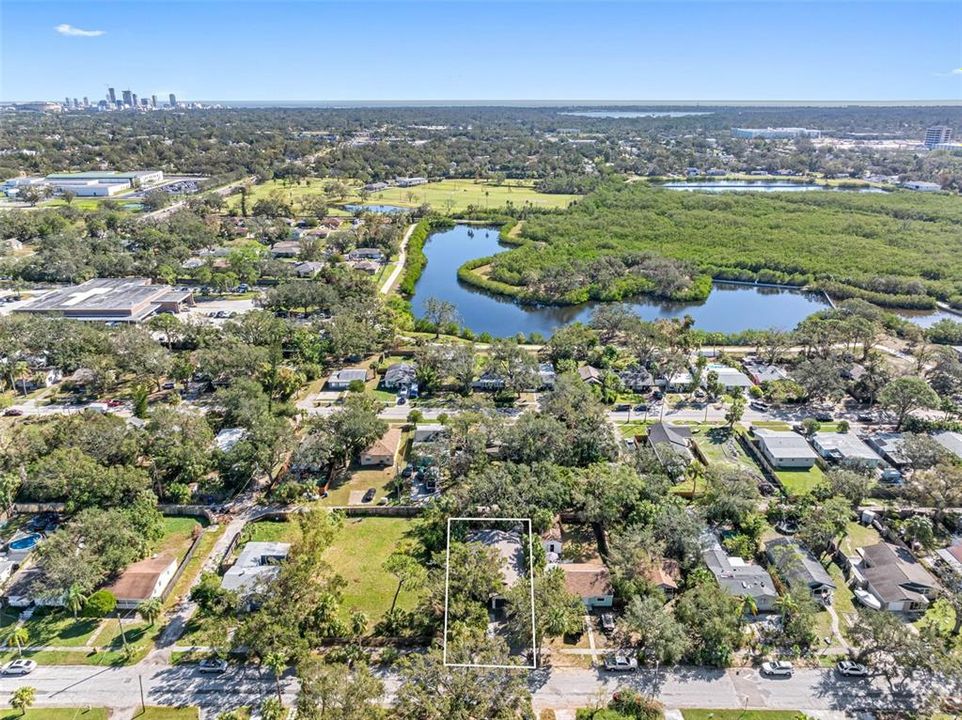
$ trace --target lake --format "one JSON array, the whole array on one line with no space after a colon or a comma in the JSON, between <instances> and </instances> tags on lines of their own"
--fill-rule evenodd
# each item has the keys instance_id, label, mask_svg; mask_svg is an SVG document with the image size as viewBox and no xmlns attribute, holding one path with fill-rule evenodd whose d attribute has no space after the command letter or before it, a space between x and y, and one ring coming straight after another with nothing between
<instances>
[{"instance_id":1,"label":"lake","mask_svg":"<svg viewBox=\"0 0 962 720\"><path fill-rule=\"evenodd\" d=\"M433 297L454 303L460 315L459 323L477 333L487 332L494 336L537 333L549 336L558 328L575 321L587 322L599 303L591 302L574 306L523 306L506 297L491 294L459 282L456 270L467 260L492 255L510 249L498 241L498 229L456 224L453 228L432 234L423 247L428 263L416 285L412 304L416 318L423 316L425 299ZM683 303L659 301L642 297L626 303L644 320L682 317L687 314L694 318L696 328L729 333L773 327L790 329L807 316L828 306L823 296L799 291L718 282L705 303Z\"/></svg>"},{"instance_id":2,"label":"lake","mask_svg":"<svg viewBox=\"0 0 962 720\"><path fill-rule=\"evenodd\" d=\"M718 193L723 192L787 192L820 191L864 192L880 193L886 191L875 187L849 187L831 186L815 183L799 183L788 181L778 181L724 180L722 181L688 182L673 182L663 183L657 186L672 190L708 192Z\"/></svg>"}]
</instances>

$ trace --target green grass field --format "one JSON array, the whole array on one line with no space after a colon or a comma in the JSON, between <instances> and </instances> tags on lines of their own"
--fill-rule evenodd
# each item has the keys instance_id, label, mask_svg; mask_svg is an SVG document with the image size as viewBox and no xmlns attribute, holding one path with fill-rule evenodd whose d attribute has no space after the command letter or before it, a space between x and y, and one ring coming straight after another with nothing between
<instances>
[{"instance_id":1,"label":"green grass field","mask_svg":"<svg viewBox=\"0 0 962 720\"><path fill-rule=\"evenodd\" d=\"M355 181L346 181L352 191L342 202L350 204L362 203L394 205L413 208L426 203L437 211L446 213L463 211L470 205L486 208L500 208L510 203L517 207L528 205L541 208L565 208L574 200L578 199L578 195L548 194L535 191L529 181L508 181L499 185L483 180L444 180L410 188L390 188L386 190L369 194L362 200L360 193L361 185ZM306 198L324 194L324 186L329 180L325 178L310 178L299 184L286 184L280 181L270 181L252 187L248 199L249 209L259 200L277 192L300 213L300 202ZM240 207L240 195L231 195L227 201L227 208Z\"/></svg>"},{"instance_id":2,"label":"green grass field","mask_svg":"<svg viewBox=\"0 0 962 720\"><path fill-rule=\"evenodd\" d=\"M0 716L0 720L108 720L108 711L104 708L29 708L23 716L19 711L11 710L4 710Z\"/></svg>"},{"instance_id":3,"label":"green grass field","mask_svg":"<svg viewBox=\"0 0 962 720\"><path fill-rule=\"evenodd\" d=\"M342 607L346 615L353 608L368 614L372 626L389 610L397 581L381 567L387 558L403 541L411 527L409 519L371 517L366 518L345 518L343 527L324 556L335 571L344 578L347 584L343 591ZM295 542L299 532L296 523L277 521L258 521L245 528L245 541ZM401 591L397 606L409 610L415 606L419 597L416 593Z\"/></svg>"},{"instance_id":4,"label":"green grass field","mask_svg":"<svg viewBox=\"0 0 962 720\"><path fill-rule=\"evenodd\" d=\"M881 541L881 537L875 529L869 526L868 527L855 522L849 522L846 529L846 536L842 541L840 546L845 555L850 557L856 555L857 548L873 545Z\"/></svg>"},{"instance_id":5,"label":"green grass field","mask_svg":"<svg viewBox=\"0 0 962 720\"><path fill-rule=\"evenodd\" d=\"M346 518L343 529L325 554L325 558L348 583L343 591L343 608L347 611L357 609L368 615L371 627L389 610L392 598L397 586L396 579L382 568L385 560L405 539L412 525L408 519L370 517L366 518ZM409 610L414 608L419 598L418 593L402 591L398 600L398 607Z\"/></svg>"},{"instance_id":6,"label":"green grass field","mask_svg":"<svg viewBox=\"0 0 962 720\"><path fill-rule=\"evenodd\" d=\"M198 720L199 716L198 708L193 706L169 707L147 706L145 712L134 712L134 720Z\"/></svg>"},{"instance_id":7,"label":"green grass field","mask_svg":"<svg viewBox=\"0 0 962 720\"><path fill-rule=\"evenodd\" d=\"M687 709L682 711L683 720L796 720L807 717L799 711L783 710L723 710L701 709Z\"/></svg>"},{"instance_id":8,"label":"green grass field","mask_svg":"<svg viewBox=\"0 0 962 720\"><path fill-rule=\"evenodd\" d=\"M776 471L776 475L783 484L790 495L802 495L810 493L816 485L823 481L825 476L822 470L817 465L805 470L794 470L788 469Z\"/></svg>"}]
</instances>

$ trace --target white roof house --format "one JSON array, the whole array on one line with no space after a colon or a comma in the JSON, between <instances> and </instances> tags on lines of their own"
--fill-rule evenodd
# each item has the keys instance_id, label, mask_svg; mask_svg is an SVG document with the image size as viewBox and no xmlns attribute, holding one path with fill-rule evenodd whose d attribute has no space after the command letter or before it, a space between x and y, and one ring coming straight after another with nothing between
<instances>
[{"instance_id":1,"label":"white roof house","mask_svg":"<svg viewBox=\"0 0 962 720\"><path fill-rule=\"evenodd\" d=\"M279 571L279 566L289 554L291 544L275 542L247 542L235 563L223 576L222 587L236 593L243 598L249 597L274 578Z\"/></svg>"},{"instance_id":2,"label":"white roof house","mask_svg":"<svg viewBox=\"0 0 962 720\"><path fill-rule=\"evenodd\" d=\"M334 372L329 377L327 383L329 388L333 390L346 390L352 381L366 382L368 378L368 370L361 368L345 368Z\"/></svg>"},{"instance_id":3,"label":"white roof house","mask_svg":"<svg viewBox=\"0 0 962 720\"><path fill-rule=\"evenodd\" d=\"M218 432L214 440L214 445L222 452L228 452L241 440L248 434L246 428L224 428Z\"/></svg>"},{"instance_id":4,"label":"white roof house","mask_svg":"<svg viewBox=\"0 0 962 720\"><path fill-rule=\"evenodd\" d=\"M883 459L862 440L852 433L818 432L812 438L812 444L817 452L825 459L839 462L848 461L855 461L869 464L875 468L884 464Z\"/></svg>"},{"instance_id":5,"label":"white roof house","mask_svg":"<svg viewBox=\"0 0 962 720\"><path fill-rule=\"evenodd\" d=\"M962 433L951 431L944 431L933 434L933 439L962 461Z\"/></svg>"},{"instance_id":6,"label":"white roof house","mask_svg":"<svg viewBox=\"0 0 962 720\"><path fill-rule=\"evenodd\" d=\"M818 455L800 434L790 431L779 431L756 428L754 433L758 440L758 444L763 454L775 468L811 468L816 462Z\"/></svg>"},{"instance_id":7,"label":"white roof house","mask_svg":"<svg viewBox=\"0 0 962 720\"><path fill-rule=\"evenodd\" d=\"M750 388L753 384L752 380L744 373L727 365L713 363L706 366L704 373L702 375L702 383L704 386L707 382L707 376L709 372L715 372L718 377L718 381L721 386L727 390Z\"/></svg>"}]
</instances>

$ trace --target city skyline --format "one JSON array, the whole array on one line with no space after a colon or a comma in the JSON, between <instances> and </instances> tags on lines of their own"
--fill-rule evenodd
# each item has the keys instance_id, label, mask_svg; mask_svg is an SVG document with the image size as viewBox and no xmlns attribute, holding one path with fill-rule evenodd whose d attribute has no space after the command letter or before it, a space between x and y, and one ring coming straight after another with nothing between
<instances>
[{"instance_id":1,"label":"city skyline","mask_svg":"<svg viewBox=\"0 0 962 720\"><path fill-rule=\"evenodd\" d=\"M155 3L11 3L3 4L0 100L17 101L103 96L95 80L114 56L123 56L124 64L112 86L140 87L144 97L175 95L203 101L312 102L555 100L560 101L781 101L962 101L962 48L957 40L962 11L958 4L886 2L772 4L709 2L569 2L549 7L544 3L404 2L351 4L334 2L242 3L236 16L225 14L223 2L183 2L171 14ZM772 49L807 47L815 35L826 52L784 53ZM306 27L318 29L317 41L303 42ZM323 32L334 27L355 27L352 33ZM283 48L283 52L257 53L257 48Z\"/></svg>"}]
</instances>

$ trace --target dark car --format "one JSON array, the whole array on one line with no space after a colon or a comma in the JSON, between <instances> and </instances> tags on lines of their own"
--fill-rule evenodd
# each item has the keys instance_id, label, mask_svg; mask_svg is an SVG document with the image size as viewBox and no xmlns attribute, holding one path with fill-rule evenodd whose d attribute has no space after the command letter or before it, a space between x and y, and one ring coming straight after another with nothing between
<instances>
[{"instance_id":1,"label":"dark car","mask_svg":"<svg viewBox=\"0 0 962 720\"><path fill-rule=\"evenodd\" d=\"M397 399L397 405L403 405L407 403L407 399L403 396L399 396Z\"/></svg>"},{"instance_id":2,"label":"dark car","mask_svg":"<svg viewBox=\"0 0 962 720\"><path fill-rule=\"evenodd\" d=\"M414 469L412 465L408 465L401 471L401 477L406 479L411 477L414 473Z\"/></svg>"},{"instance_id":3,"label":"dark car","mask_svg":"<svg viewBox=\"0 0 962 720\"><path fill-rule=\"evenodd\" d=\"M362 499L362 502L367 503L371 502L374 499L376 492L375 488L369 488L365 493Z\"/></svg>"},{"instance_id":4,"label":"dark car","mask_svg":"<svg viewBox=\"0 0 962 720\"><path fill-rule=\"evenodd\" d=\"M22 409L18 408L14 408L10 407L12 408L7 408L4 412L4 416L12 416L14 417L21 416L25 413Z\"/></svg>"},{"instance_id":5,"label":"dark car","mask_svg":"<svg viewBox=\"0 0 962 720\"><path fill-rule=\"evenodd\" d=\"M624 403L616 405L615 410L620 412L629 411L631 408L630 404Z\"/></svg>"},{"instance_id":6,"label":"dark car","mask_svg":"<svg viewBox=\"0 0 962 720\"><path fill-rule=\"evenodd\" d=\"M869 424L876 422L875 416L869 413L859 413L857 416L857 421Z\"/></svg>"},{"instance_id":7,"label":"dark car","mask_svg":"<svg viewBox=\"0 0 962 720\"><path fill-rule=\"evenodd\" d=\"M829 422L833 420L833 417L831 413L824 411L815 413L814 417L816 421L823 422Z\"/></svg>"}]
</instances>

